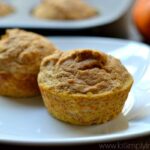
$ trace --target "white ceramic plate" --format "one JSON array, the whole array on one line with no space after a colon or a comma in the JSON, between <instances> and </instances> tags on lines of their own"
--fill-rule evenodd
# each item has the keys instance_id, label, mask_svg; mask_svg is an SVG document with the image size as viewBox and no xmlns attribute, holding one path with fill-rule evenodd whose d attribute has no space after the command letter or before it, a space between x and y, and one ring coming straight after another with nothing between
<instances>
[{"instance_id":1,"label":"white ceramic plate","mask_svg":"<svg viewBox=\"0 0 150 150\"><path fill-rule=\"evenodd\" d=\"M86 48L99 49L121 59L122 63L126 66L133 76L134 76L135 82L122 113L115 119L109 122L102 125L85 126L76 126L64 123L55 119L49 115L44 106L41 98L39 97L27 99L15 99L3 97L0 97L0 142L15 143L20 143L18 144L27 143L25 144L58 145L81 144L98 142L97 143L116 140L125 139L138 136L144 135L150 133L150 104L149 100L150 94L150 62L150 50L149 46L139 43L130 41L115 39L106 38L78 37L53 37L55 38L50 38L60 49L65 50L79 48Z\"/></svg>"},{"instance_id":2,"label":"white ceramic plate","mask_svg":"<svg viewBox=\"0 0 150 150\"><path fill-rule=\"evenodd\" d=\"M112 22L118 19L123 15L124 15L126 11L127 11L133 0L108 0L110 1L104 0L85 0L86 2L97 9L101 14L96 17L90 19L79 21L56 21L48 20L50 21L44 20L42 20L34 18L31 14L32 9L38 4L40 3L40 0L31 0L28 2L25 0L4 0L14 6L16 10L16 12L8 16L4 17L0 17L0 27L11 27L30 28L41 28L60 29L78 29L92 27L104 25Z\"/></svg>"}]
</instances>

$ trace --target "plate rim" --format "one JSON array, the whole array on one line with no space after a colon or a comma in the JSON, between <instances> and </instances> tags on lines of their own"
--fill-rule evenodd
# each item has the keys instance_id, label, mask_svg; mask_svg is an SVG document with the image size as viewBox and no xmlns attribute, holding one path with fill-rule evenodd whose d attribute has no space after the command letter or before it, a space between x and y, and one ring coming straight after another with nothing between
<instances>
[{"instance_id":1,"label":"plate rim","mask_svg":"<svg viewBox=\"0 0 150 150\"><path fill-rule=\"evenodd\" d=\"M110 40L114 42L119 42L117 41L123 42L125 43L130 42L140 45L148 47L150 50L150 45L141 41L127 39L116 37L99 36L91 36L87 35L89 36L84 35L78 36L79 35L75 36L77 35L73 36L75 35L66 35L68 36L64 35L59 35L61 36L57 35L56 36L54 35L50 36L44 36L50 40L53 40L61 38L68 39L72 38L72 39L76 38L81 39L90 39L95 40L99 39L104 41L106 40Z\"/></svg>"},{"instance_id":2,"label":"plate rim","mask_svg":"<svg viewBox=\"0 0 150 150\"><path fill-rule=\"evenodd\" d=\"M53 140L49 139L45 140L29 140L31 139L27 140L19 139L20 140L10 139L1 139L0 137L0 143L11 144L24 145L24 144L28 145L32 145L34 146L38 145L45 146L60 146L79 145L92 144L96 144L94 143L100 144L106 142L114 142L118 140L120 141L127 140L134 138L142 137L143 136L150 135L150 130L148 131L142 131L137 133L135 132L131 134L127 134L124 136L117 135L109 136L107 137L109 138L99 140L101 139L97 138L100 136L86 137L76 138L69 140L70 139L64 140L65 141L59 139L57 140Z\"/></svg>"}]
</instances>

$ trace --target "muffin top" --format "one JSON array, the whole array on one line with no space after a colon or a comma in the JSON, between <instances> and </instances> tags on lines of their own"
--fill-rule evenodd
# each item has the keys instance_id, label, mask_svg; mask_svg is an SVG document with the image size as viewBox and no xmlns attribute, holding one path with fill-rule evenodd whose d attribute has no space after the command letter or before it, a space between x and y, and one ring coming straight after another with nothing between
<instances>
[{"instance_id":1,"label":"muffin top","mask_svg":"<svg viewBox=\"0 0 150 150\"><path fill-rule=\"evenodd\" d=\"M71 20L82 19L92 17L97 15L97 14L96 10L87 4L85 3L81 0L43 0L43 2L38 6L34 9L33 14L34 15L39 18L48 19L54 19L67 20Z\"/></svg>"},{"instance_id":2,"label":"muffin top","mask_svg":"<svg viewBox=\"0 0 150 150\"><path fill-rule=\"evenodd\" d=\"M13 7L12 7L8 4L1 2L0 3L0 16L5 16L13 12L14 11Z\"/></svg>"},{"instance_id":3,"label":"muffin top","mask_svg":"<svg viewBox=\"0 0 150 150\"><path fill-rule=\"evenodd\" d=\"M38 73L41 61L44 57L53 53L57 50L56 49L53 45L53 44L43 37L37 34L31 32L27 32L23 30L15 29L9 29L11 30L7 30L5 35L2 36L0 40L0 72L23 73L29 73L34 74Z\"/></svg>"},{"instance_id":4,"label":"muffin top","mask_svg":"<svg viewBox=\"0 0 150 150\"><path fill-rule=\"evenodd\" d=\"M38 78L39 84L41 84L49 88L50 89L52 88L59 92L78 93L84 94L86 93L90 93L97 94L105 92L122 88L129 78L131 80L131 76L126 69L121 63L118 59L115 58L100 51L91 50L85 49L81 50L76 50L65 52L60 52L53 55L47 57L42 61L40 74L39 74Z\"/></svg>"}]
</instances>

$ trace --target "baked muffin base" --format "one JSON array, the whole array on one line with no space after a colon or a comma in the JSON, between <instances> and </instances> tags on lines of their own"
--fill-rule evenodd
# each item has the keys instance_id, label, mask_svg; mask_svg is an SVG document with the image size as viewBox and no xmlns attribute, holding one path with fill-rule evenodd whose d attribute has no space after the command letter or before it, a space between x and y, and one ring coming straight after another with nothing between
<instances>
[{"instance_id":1,"label":"baked muffin base","mask_svg":"<svg viewBox=\"0 0 150 150\"><path fill-rule=\"evenodd\" d=\"M102 94L94 94L88 93L87 95L83 94L69 94L64 92L62 93L57 92L53 89L50 89L43 84L39 84L45 105L50 113L55 117L59 119L60 120L73 124L79 125L83 125L100 124L108 121L112 119L118 115L122 110L133 82L132 77L124 86L122 89L111 92L106 92Z\"/></svg>"},{"instance_id":2,"label":"baked muffin base","mask_svg":"<svg viewBox=\"0 0 150 150\"><path fill-rule=\"evenodd\" d=\"M20 98L18 97L29 97L39 95L40 93L37 82L37 75L33 74L15 74L3 72L1 72L0 75L0 95L7 96L16 97Z\"/></svg>"}]
</instances>

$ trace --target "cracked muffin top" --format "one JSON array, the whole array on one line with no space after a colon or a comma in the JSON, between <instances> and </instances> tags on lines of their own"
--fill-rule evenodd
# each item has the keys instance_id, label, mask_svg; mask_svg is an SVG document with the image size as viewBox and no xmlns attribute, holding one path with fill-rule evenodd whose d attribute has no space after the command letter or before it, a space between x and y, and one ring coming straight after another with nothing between
<instances>
[{"instance_id":1,"label":"cracked muffin top","mask_svg":"<svg viewBox=\"0 0 150 150\"><path fill-rule=\"evenodd\" d=\"M84 2L85 1L79 0L43 0L43 2L33 10L33 15L38 18L48 19L52 19L69 20L74 20L88 18L92 17L97 15L97 11L93 8Z\"/></svg>"},{"instance_id":2,"label":"cracked muffin top","mask_svg":"<svg viewBox=\"0 0 150 150\"><path fill-rule=\"evenodd\" d=\"M34 74L38 73L41 61L44 57L53 53L57 50L56 49L52 43L51 43L45 38L37 34L31 32L23 31L25 30L13 29L9 29L11 30L7 30L5 35L2 36L0 40L0 72L23 73L29 73Z\"/></svg>"},{"instance_id":3,"label":"cracked muffin top","mask_svg":"<svg viewBox=\"0 0 150 150\"><path fill-rule=\"evenodd\" d=\"M1 2L0 3L0 16L5 16L13 12L14 11L13 7L12 7L8 4Z\"/></svg>"},{"instance_id":4,"label":"cracked muffin top","mask_svg":"<svg viewBox=\"0 0 150 150\"><path fill-rule=\"evenodd\" d=\"M47 57L42 61L40 73L38 77L39 85L40 83L42 84L50 89L52 88L59 92L80 93L82 94L89 93L97 94L122 88L127 81L132 78L131 76L126 69L121 63L118 59L115 58L100 51L91 50L85 49L81 50L76 50L65 52L60 52L56 54Z\"/></svg>"}]
</instances>

